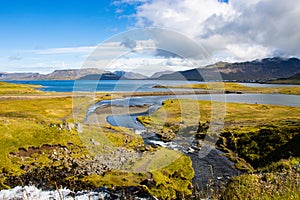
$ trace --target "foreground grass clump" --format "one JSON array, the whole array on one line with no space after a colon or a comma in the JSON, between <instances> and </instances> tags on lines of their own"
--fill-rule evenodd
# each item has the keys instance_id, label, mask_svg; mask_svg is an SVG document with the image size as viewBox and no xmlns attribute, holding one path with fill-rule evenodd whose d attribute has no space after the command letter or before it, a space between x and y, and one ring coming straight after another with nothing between
<instances>
[{"instance_id":1,"label":"foreground grass clump","mask_svg":"<svg viewBox=\"0 0 300 200\"><path fill-rule=\"evenodd\" d=\"M40 94L43 92L36 89L40 88L40 86L33 85L21 84L15 84L3 82L0 82L0 94L12 94L16 95L25 94Z\"/></svg>"},{"instance_id":2,"label":"foreground grass clump","mask_svg":"<svg viewBox=\"0 0 300 200\"><path fill-rule=\"evenodd\" d=\"M295 200L300 199L300 175L292 170L279 173L252 174L247 174L241 175L232 179L228 185L227 189L223 192L222 199L227 200L249 199L270 200L268 199L281 200L285 199L290 200Z\"/></svg>"}]
</instances>

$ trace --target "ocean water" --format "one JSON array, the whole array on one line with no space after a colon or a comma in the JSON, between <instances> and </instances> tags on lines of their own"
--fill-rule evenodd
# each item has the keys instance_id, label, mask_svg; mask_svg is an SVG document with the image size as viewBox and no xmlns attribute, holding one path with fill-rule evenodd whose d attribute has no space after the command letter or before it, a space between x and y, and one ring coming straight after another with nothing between
<instances>
[{"instance_id":1,"label":"ocean water","mask_svg":"<svg viewBox=\"0 0 300 200\"><path fill-rule=\"evenodd\" d=\"M131 92L135 91L140 92L168 91L171 89L165 88L153 88L153 86L158 85L176 86L177 85L189 84L200 83L195 81L177 81L155 80L96 80L39 80L17 80L13 81L6 81L13 83L29 84L40 85L44 87L40 90L46 91L59 92L116 92ZM183 89L176 89L179 90L185 90ZM176 90L175 88L171 90Z\"/></svg>"},{"instance_id":2,"label":"ocean water","mask_svg":"<svg viewBox=\"0 0 300 200\"><path fill-rule=\"evenodd\" d=\"M40 85L44 87L40 89L44 91L61 92L121 92L131 92L135 91L140 92L152 92L167 91L172 90L167 88L153 88L153 86L158 85L175 86L180 85L201 83L197 81L188 81L178 80L174 81L170 80L99 80L39 80L14 80L12 81L6 81L13 83L29 84ZM292 87L295 85L277 84L269 84L247 83L240 83L240 84L251 87ZM186 89L171 89L174 90L188 90Z\"/></svg>"}]
</instances>

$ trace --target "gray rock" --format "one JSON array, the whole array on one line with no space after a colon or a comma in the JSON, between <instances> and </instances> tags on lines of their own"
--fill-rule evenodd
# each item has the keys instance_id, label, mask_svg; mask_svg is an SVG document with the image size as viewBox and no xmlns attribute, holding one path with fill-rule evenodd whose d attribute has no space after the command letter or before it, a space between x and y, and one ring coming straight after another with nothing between
<instances>
[{"instance_id":1,"label":"gray rock","mask_svg":"<svg viewBox=\"0 0 300 200\"><path fill-rule=\"evenodd\" d=\"M65 129L67 129L69 131L73 130L75 128L75 124L73 123L66 123L65 125Z\"/></svg>"},{"instance_id":2,"label":"gray rock","mask_svg":"<svg viewBox=\"0 0 300 200\"><path fill-rule=\"evenodd\" d=\"M76 130L78 133L82 133L83 132L83 128L81 123L76 123L75 126Z\"/></svg>"}]
</instances>

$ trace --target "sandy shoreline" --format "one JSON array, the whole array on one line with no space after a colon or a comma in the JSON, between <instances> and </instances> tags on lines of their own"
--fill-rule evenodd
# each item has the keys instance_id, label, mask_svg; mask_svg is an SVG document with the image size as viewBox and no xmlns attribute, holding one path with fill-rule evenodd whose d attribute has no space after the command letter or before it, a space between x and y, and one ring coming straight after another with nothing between
<instances>
[{"instance_id":1,"label":"sandy shoreline","mask_svg":"<svg viewBox=\"0 0 300 200\"><path fill-rule=\"evenodd\" d=\"M96 111L95 111L88 116L86 122L88 124L99 124L104 125L108 124L107 120L106 120L108 116L126 115L131 114L136 114L140 113L147 112L150 106L151 105L146 104L142 106L131 106L127 107L121 106L112 106L108 105L102 106L96 109Z\"/></svg>"}]
</instances>

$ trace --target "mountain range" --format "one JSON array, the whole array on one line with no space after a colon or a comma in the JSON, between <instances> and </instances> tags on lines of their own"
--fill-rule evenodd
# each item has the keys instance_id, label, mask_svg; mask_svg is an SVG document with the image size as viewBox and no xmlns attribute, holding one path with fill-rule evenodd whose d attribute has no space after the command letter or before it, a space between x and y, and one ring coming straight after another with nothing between
<instances>
[{"instance_id":1,"label":"mountain range","mask_svg":"<svg viewBox=\"0 0 300 200\"><path fill-rule=\"evenodd\" d=\"M263 81L272 80L280 78L284 78L292 76L295 74L300 72L300 60L296 58L292 58L286 59L276 57L274 58L266 58L266 59L250 61L237 63L217 63L214 65L210 65L202 68L198 68L189 70L176 72L158 77L158 79L163 80L186 80L205 81L201 74L205 74L206 80L214 80L219 81L218 78L221 78L221 80L236 81L243 81L248 82L257 81L255 82ZM219 77L215 77L218 72L221 76Z\"/></svg>"},{"instance_id":2,"label":"mountain range","mask_svg":"<svg viewBox=\"0 0 300 200\"><path fill-rule=\"evenodd\" d=\"M107 80L130 79L137 79L144 80L142 79L175 80L185 80L204 81L204 74L205 76L205 81L218 81L222 80L231 81L259 82L263 82L271 80L282 79L290 77L300 72L300 60L297 58L283 58L276 57L272 58L269 58L244 62L233 63L219 62L215 64L189 70L173 72L171 71L165 71L154 73L150 78L141 74L132 72L118 71L113 72L105 71L94 68L74 69L56 70L49 74L29 73L0 73L0 80L74 80L78 79L85 80L98 80L99 78ZM216 77L216 74L221 75Z\"/></svg>"},{"instance_id":3,"label":"mountain range","mask_svg":"<svg viewBox=\"0 0 300 200\"><path fill-rule=\"evenodd\" d=\"M70 69L60 70L56 70L51 73L47 74L31 73L0 73L0 80L73 80L78 79L81 77L91 74L101 74L105 73L105 71L93 68L86 68L84 69Z\"/></svg>"}]
</instances>

